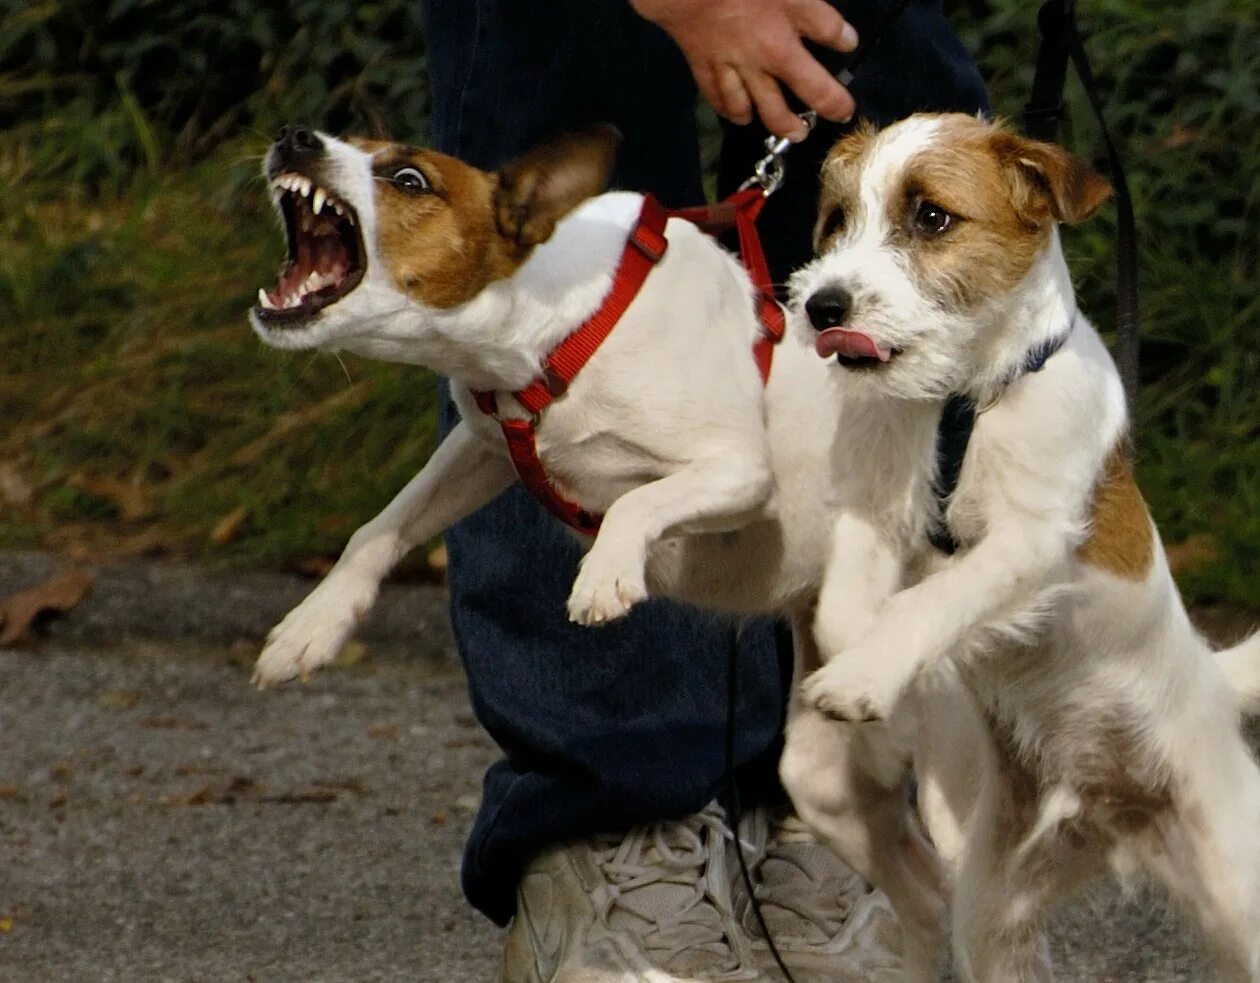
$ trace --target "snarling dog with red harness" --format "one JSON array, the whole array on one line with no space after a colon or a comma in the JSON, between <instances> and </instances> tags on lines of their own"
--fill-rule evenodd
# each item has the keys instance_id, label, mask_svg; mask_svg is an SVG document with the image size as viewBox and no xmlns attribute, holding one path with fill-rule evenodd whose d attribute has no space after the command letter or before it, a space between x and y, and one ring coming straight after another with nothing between
<instances>
[{"instance_id":1,"label":"snarling dog with red harness","mask_svg":"<svg viewBox=\"0 0 1260 983\"><path fill-rule=\"evenodd\" d=\"M822 575L828 460L837 421L817 416L829 374L803 336L772 347L766 337L766 303L737 259L689 221L669 216L642 194L602 193L614 162L616 133L602 127L549 143L491 174L439 153L404 145L342 140L291 127L270 151L264 169L288 238L290 260L275 287L261 291L250 320L261 339L277 348L337 350L423 366L448 376L462 419L422 470L381 514L355 533L329 577L273 631L255 669L260 686L312 672L331 659L375 600L381 580L403 556L524 477L537 496L576 529L587 550L568 601L568 614L577 624L598 625L621 617L651 593L734 614L785 612L804 618Z\"/></svg>"}]
</instances>

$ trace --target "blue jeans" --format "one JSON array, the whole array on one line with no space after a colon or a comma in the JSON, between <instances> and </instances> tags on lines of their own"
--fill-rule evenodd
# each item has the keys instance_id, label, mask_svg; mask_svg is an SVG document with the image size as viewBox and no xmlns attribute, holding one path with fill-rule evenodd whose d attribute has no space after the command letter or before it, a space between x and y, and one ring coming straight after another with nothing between
<instances>
[{"instance_id":1,"label":"blue jeans","mask_svg":"<svg viewBox=\"0 0 1260 983\"><path fill-rule=\"evenodd\" d=\"M729 631L703 614L664 601L648 601L621 624L585 630L566 621L565 604L580 552L566 531L517 486L449 532L451 615L475 713L505 754L485 775L484 796L464 857L463 887L471 903L501 925L513 915L515 882L532 856L552 843L693 813L723 789ZM422 0L433 98L432 129L435 147L490 170L551 134L603 119L618 126L625 137L614 184L651 191L668 205L699 204L703 198L692 79L680 54L661 31L636 16L624 0ZM917 0L866 62L852 88L861 114L882 123L921 109L977 110L986 104L981 79L941 14L939 0ZM760 621L745 627L740 638L736 765L751 790L772 788L790 671L777 650L774 625ZM839 130L828 125L791 154L789 183L768 205L759 222L776 282L809 258L818 166ZM750 127L726 129L719 166L719 191L725 193L749 174L765 133ZM840 4L860 32L876 18L880 0ZM444 426L452 425L454 411L446 399Z\"/></svg>"}]
</instances>

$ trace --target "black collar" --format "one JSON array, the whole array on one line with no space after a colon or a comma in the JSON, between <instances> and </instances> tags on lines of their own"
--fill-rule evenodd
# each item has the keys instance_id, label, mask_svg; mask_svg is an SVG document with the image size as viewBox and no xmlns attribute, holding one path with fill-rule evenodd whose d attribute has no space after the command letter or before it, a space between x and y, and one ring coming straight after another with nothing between
<instances>
[{"instance_id":1,"label":"black collar","mask_svg":"<svg viewBox=\"0 0 1260 983\"><path fill-rule=\"evenodd\" d=\"M935 548L948 555L954 554L961 545L946 522L946 511L950 498L958 485L965 457L978 413L975 400L968 394L952 394L945 403L937 430L936 441L937 471L933 485L935 512L928 534L929 540ZM1044 340L1031 348L1020 365L1000 387L999 393L1022 376L1040 371L1051 357L1064 346L1075 322L1074 314L1067 331L1060 335Z\"/></svg>"}]
</instances>

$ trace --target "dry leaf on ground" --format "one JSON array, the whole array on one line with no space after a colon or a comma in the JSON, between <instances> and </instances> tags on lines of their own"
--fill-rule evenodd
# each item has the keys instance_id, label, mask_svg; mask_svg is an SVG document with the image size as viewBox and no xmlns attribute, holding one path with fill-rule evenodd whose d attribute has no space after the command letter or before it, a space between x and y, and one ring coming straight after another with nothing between
<instances>
[{"instance_id":1,"label":"dry leaf on ground","mask_svg":"<svg viewBox=\"0 0 1260 983\"><path fill-rule=\"evenodd\" d=\"M36 586L0 600L0 646L13 645L27 633L39 615L44 612L66 612L78 605L93 585L93 576L82 568L73 568Z\"/></svg>"}]
</instances>

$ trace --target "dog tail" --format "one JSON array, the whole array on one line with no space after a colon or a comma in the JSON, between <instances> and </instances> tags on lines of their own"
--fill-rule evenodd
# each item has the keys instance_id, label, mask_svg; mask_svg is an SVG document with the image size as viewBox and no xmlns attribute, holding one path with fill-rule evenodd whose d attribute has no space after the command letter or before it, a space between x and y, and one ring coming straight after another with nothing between
<instances>
[{"instance_id":1,"label":"dog tail","mask_svg":"<svg viewBox=\"0 0 1260 983\"><path fill-rule=\"evenodd\" d=\"M1260 714L1260 631L1233 647L1217 652L1216 657L1218 664L1224 672L1231 687L1238 696L1244 713L1253 714Z\"/></svg>"}]
</instances>

